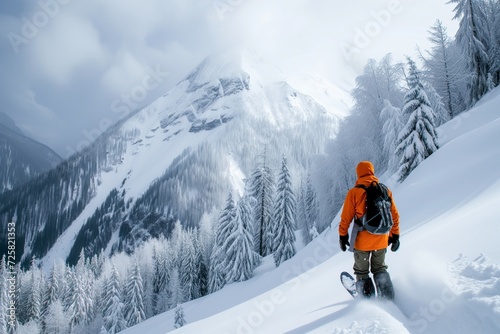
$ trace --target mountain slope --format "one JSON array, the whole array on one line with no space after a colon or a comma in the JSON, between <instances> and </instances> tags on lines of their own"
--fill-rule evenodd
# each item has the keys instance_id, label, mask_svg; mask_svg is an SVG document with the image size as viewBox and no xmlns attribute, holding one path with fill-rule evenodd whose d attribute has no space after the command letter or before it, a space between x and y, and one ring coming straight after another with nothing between
<instances>
[{"instance_id":1,"label":"mountain slope","mask_svg":"<svg viewBox=\"0 0 500 334\"><path fill-rule=\"evenodd\" d=\"M6 114L2 112L0 112L0 124L19 134L24 135L24 134L21 129L19 129L13 119L11 118Z\"/></svg>"},{"instance_id":2,"label":"mountain slope","mask_svg":"<svg viewBox=\"0 0 500 334\"><path fill-rule=\"evenodd\" d=\"M230 285L215 293L183 305L187 325L174 333L449 333L498 333L500 329L500 250L497 236L500 229L495 208L500 201L500 171L497 167L500 162L500 116L497 109L500 104L500 89L496 89L482 100L478 106L441 127L441 148L425 161L401 184L394 184L391 179L382 180L392 188L401 216L402 244L397 254L389 252L386 259L396 289L398 306L378 301L354 301L341 285L339 279L339 272L352 269L352 254L339 252L338 247L336 225L339 220L337 216L329 229L275 270L270 257L255 272L255 277L245 282ZM162 333L173 329L175 311L171 310L125 331L124 333Z\"/></svg>"},{"instance_id":3,"label":"mountain slope","mask_svg":"<svg viewBox=\"0 0 500 334\"><path fill-rule=\"evenodd\" d=\"M241 188L241 180L234 181L234 174L249 175L257 157L265 148L272 160L279 160L282 154L286 154L296 175L307 166L307 155L321 151L326 141L334 135L339 121L346 112L328 109L311 97L293 88L276 68L248 50L223 53L208 57L170 91L151 104L122 120L109 129L85 150L71 157L56 169L13 193L7 198L0 198L0 224L17 218L18 252L26 263L33 254L50 267L52 260L63 257L74 263L82 249L88 257L104 249L108 252L132 250L148 238L168 234L178 218L185 227L197 226L202 216L220 206L229 188Z\"/></svg>"},{"instance_id":4,"label":"mountain slope","mask_svg":"<svg viewBox=\"0 0 500 334\"><path fill-rule=\"evenodd\" d=\"M28 180L53 168L63 160L56 153L46 146L27 137L16 126L13 120L3 113L0 113L0 157L1 161L0 168L0 193L14 188L28 181Z\"/></svg>"}]
</instances>

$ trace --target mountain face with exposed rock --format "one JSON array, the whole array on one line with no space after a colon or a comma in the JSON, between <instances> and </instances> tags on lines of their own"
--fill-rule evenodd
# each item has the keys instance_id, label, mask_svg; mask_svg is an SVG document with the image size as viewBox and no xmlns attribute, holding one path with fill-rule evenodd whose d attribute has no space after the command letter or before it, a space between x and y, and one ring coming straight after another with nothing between
<instances>
[{"instance_id":1,"label":"mountain face with exposed rock","mask_svg":"<svg viewBox=\"0 0 500 334\"><path fill-rule=\"evenodd\" d=\"M347 107L333 110L310 95L305 94L292 87L277 68L249 50L235 52L227 52L208 57L166 94L142 109L129 115L112 126L84 150L72 156L49 172L18 188L5 197L0 197L0 224L5 225L9 221L16 221L18 256L26 264L32 256L50 263L60 257L74 264L82 250L86 256L121 251L130 252L149 238L169 235L176 221L187 227L197 227L205 215L218 211L229 191L243 191L243 179L251 173L260 154L265 150L269 158L278 167L282 154L286 155L292 170L297 176L306 169L310 155L322 152L325 144L336 133L339 121L347 114ZM329 92L332 99L348 99L348 93L338 89L333 93L331 84L323 87L322 96Z\"/></svg>"}]
</instances>

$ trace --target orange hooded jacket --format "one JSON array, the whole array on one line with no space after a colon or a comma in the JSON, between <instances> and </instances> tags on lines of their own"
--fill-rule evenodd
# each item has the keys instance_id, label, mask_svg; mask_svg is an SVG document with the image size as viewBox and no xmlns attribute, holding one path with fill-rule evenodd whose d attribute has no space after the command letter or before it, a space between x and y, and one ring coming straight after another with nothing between
<instances>
[{"instance_id":1,"label":"orange hooded jacket","mask_svg":"<svg viewBox=\"0 0 500 334\"><path fill-rule=\"evenodd\" d=\"M361 188L351 188L348 192L344 203L339 226L339 235L344 236L348 234L349 227L354 218L360 218L365 214L366 208L365 204L366 196L365 190ZM354 248L363 251L370 251L384 249L388 247L388 241L389 235L378 235L372 234L365 230L359 232L355 241ZM368 161L361 161L356 168L357 178L356 185L362 185L369 186L373 181L378 182L378 178L374 176L374 167L372 163ZM391 211L394 224L389 234L399 234L399 214L392 196L390 189L388 192L392 202Z\"/></svg>"}]
</instances>

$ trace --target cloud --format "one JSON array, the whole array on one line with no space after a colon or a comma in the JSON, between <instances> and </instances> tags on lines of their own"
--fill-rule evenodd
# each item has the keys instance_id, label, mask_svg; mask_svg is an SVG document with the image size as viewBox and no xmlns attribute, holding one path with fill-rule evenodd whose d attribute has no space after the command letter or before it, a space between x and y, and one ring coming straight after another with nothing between
<instances>
[{"instance_id":1,"label":"cloud","mask_svg":"<svg viewBox=\"0 0 500 334\"><path fill-rule=\"evenodd\" d=\"M134 0L79 1L65 0L41 0L34 2L12 3L6 1L4 12L0 17L0 34L6 36L12 32L24 37L22 29L29 30L26 22L37 23L37 31L19 45L17 54L8 38L0 39L0 96L5 112L37 138L46 138L45 144L59 148L58 153L65 155L60 143L66 143L73 147L86 138L82 133L101 127L102 120L116 120L119 116L113 112L112 104L124 94L131 94L134 88L142 84L149 68L165 73L159 86L150 92L137 104L144 105L162 95L185 76L206 56L237 44L246 44L285 71L311 71L337 82L351 82L369 57L379 59L391 51L397 59L404 54L413 54L417 43L425 49L427 41L427 31L437 18L441 18L447 26L452 16L452 7L433 0L356 0L348 2L325 0L150 0L141 2ZM344 56L341 46L346 43L354 45L357 32L377 23L383 28L371 34L369 42L349 57ZM377 21L377 13L388 9L390 4L402 6L402 13L392 15L389 24ZM45 8L48 3L53 4L51 15ZM33 92L31 104L26 92ZM45 133L55 134L50 139Z\"/></svg>"},{"instance_id":2,"label":"cloud","mask_svg":"<svg viewBox=\"0 0 500 334\"><path fill-rule=\"evenodd\" d=\"M16 124L24 133L30 133L37 140L43 142L53 142L61 139L59 132L47 131L45 129L56 126L57 127L61 126L63 122L55 112L47 107L41 104L37 99L36 93L31 90L24 91L18 92L13 96L13 98L17 107L16 112L17 119Z\"/></svg>"},{"instance_id":3,"label":"cloud","mask_svg":"<svg viewBox=\"0 0 500 334\"><path fill-rule=\"evenodd\" d=\"M37 65L38 70L46 77L58 84L66 84L70 81L71 76L78 67L88 64L99 64L104 62L106 58L106 51L104 46L99 42L99 33L89 21L82 18L66 14L56 17L47 28L34 39L31 53L33 60Z\"/></svg>"},{"instance_id":4,"label":"cloud","mask_svg":"<svg viewBox=\"0 0 500 334\"><path fill-rule=\"evenodd\" d=\"M127 51L116 56L113 65L104 72L101 82L103 87L108 91L117 94L130 89L129 88L144 78L144 66L135 58L133 54Z\"/></svg>"}]
</instances>

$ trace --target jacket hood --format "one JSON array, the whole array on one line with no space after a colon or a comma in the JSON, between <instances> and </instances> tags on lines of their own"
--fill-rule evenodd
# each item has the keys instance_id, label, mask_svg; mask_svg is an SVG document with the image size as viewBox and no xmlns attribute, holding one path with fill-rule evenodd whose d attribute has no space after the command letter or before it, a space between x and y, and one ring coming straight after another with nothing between
<instances>
[{"instance_id":1,"label":"jacket hood","mask_svg":"<svg viewBox=\"0 0 500 334\"><path fill-rule=\"evenodd\" d=\"M356 182L356 186L361 184L365 186L369 186L372 182L376 182L377 184L379 182L378 178L374 175L374 167L372 163L368 161L362 161L357 165L356 170L357 176L358 178Z\"/></svg>"},{"instance_id":2,"label":"jacket hood","mask_svg":"<svg viewBox=\"0 0 500 334\"><path fill-rule=\"evenodd\" d=\"M356 170L357 175L358 179L362 178L366 176L374 176L374 167L372 163L368 161L362 161L357 165Z\"/></svg>"}]
</instances>

